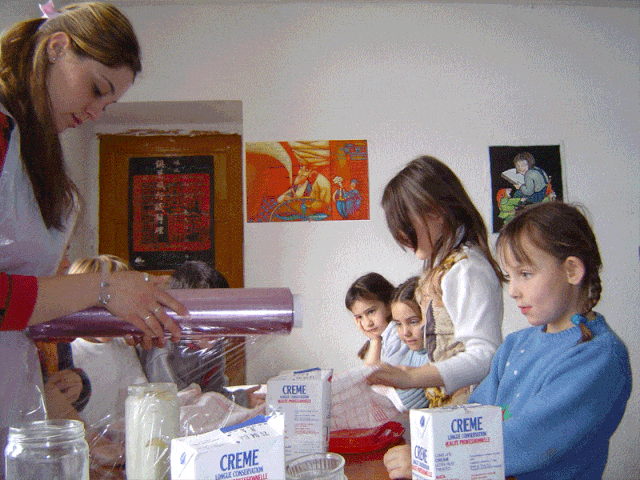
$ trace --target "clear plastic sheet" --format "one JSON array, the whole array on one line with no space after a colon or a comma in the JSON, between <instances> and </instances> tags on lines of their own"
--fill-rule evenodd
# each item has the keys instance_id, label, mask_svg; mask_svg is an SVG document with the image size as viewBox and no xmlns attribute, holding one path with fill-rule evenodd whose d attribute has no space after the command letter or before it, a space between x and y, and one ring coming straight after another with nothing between
<instances>
[{"instance_id":1,"label":"clear plastic sheet","mask_svg":"<svg viewBox=\"0 0 640 480\"><path fill-rule=\"evenodd\" d=\"M179 436L195 435L237 424L265 412L264 387L258 386L230 386L228 377L244 370L244 349L249 344L259 347L270 341L270 336L250 336L241 340L229 337L218 337L197 341L185 340L172 345L165 351L147 351L146 359L161 358L160 368L156 362L146 363L144 355L140 357L140 366L145 375L143 380L151 382L167 382L167 376L173 375L176 385L183 385L187 382L192 382L182 388L178 388L179 411ZM112 405L115 398L116 405L111 412L99 418L88 419L84 412L76 412L84 420L90 452L90 479L97 480L126 479L125 457L125 438L126 422L124 405L127 397L121 393L128 388L125 381L122 385L112 384L112 398L90 398L87 409L94 403L105 402ZM168 454L169 439L159 439L157 445L160 453ZM185 364L180 366L180 357L184 352L188 353ZM120 376L126 379L126 372L121 371ZM111 368L118 369L115 363ZM144 459L151 462L155 459Z\"/></svg>"},{"instance_id":2,"label":"clear plastic sheet","mask_svg":"<svg viewBox=\"0 0 640 480\"><path fill-rule=\"evenodd\" d=\"M182 304L189 310L189 316L182 317L169 310L165 311L180 326L183 339L195 339L214 336L239 336L269 334L289 334L294 324L298 323L299 313L296 308L298 306L290 290L286 288L223 288L221 289L172 289L167 292ZM114 316L106 308L94 307L26 329L28 334L33 340L50 339L60 339L80 337L105 337L142 334L136 327Z\"/></svg>"},{"instance_id":3,"label":"clear plastic sheet","mask_svg":"<svg viewBox=\"0 0 640 480\"><path fill-rule=\"evenodd\" d=\"M70 341L74 369L86 377L90 384L89 400L81 405L75 399L75 388L69 383L61 382L35 386L46 405L35 407L43 418L46 407L47 417L79 419L83 421L90 450L91 480L125 479L125 406L128 385L146 382L171 382L176 384L180 403L179 435L194 435L233 425L265 412L264 394L257 390L260 386L242 386L245 369L245 347L249 344L256 346L269 341L273 334L289 334L301 311L296 312L294 297L287 288L225 289L177 289L168 291L189 310L189 317L180 317L167 310L182 330L182 339L178 342L167 342L167 346L146 351L127 344L123 337L141 334L137 329L115 317L104 308L93 308L28 329L25 333L33 340L51 342ZM158 448L168 452L167 441L158 443ZM23 417L32 417L32 411L24 413ZM30 369L39 374L37 365Z\"/></svg>"}]
</instances>

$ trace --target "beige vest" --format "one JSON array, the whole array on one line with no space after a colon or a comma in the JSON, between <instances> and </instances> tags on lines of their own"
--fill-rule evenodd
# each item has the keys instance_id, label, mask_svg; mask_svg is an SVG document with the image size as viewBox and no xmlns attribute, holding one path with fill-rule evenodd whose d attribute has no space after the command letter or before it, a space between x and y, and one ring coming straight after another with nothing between
<instances>
[{"instance_id":1,"label":"beige vest","mask_svg":"<svg viewBox=\"0 0 640 480\"><path fill-rule=\"evenodd\" d=\"M450 317L442 301L441 295L435 292L431 284L427 284L426 273L422 275L416 291L416 296L425 317L424 344L432 363L445 360L465 350L464 343L455 340L455 329ZM442 387L427 387L425 391L426 396L430 401L429 409L445 405L457 405L466 403L470 395L470 387L464 387L449 395L445 393ZM435 275L435 281L439 283L440 279L459 261L468 257L461 250L457 250L447 257L437 268Z\"/></svg>"}]
</instances>

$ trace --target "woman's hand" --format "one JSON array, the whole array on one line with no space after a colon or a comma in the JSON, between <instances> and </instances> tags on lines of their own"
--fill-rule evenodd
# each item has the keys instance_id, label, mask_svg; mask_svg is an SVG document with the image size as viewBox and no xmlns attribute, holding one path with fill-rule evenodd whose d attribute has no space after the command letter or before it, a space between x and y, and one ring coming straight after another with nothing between
<instances>
[{"instance_id":1,"label":"woman's hand","mask_svg":"<svg viewBox=\"0 0 640 480\"><path fill-rule=\"evenodd\" d=\"M142 344L143 348L149 348L153 345L162 346L166 343L164 331L168 331L174 341L180 339L180 330L172 318L166 314L165 308L172 309L178 316L185 316L189 314L187 309L162 288L164 282L164 278L133 271L113 272L102 279L101 273L95 273L38 277L38 286L36 302L28 324L34 326L99 305L104 306L115 316L136 326L143 334L135 336L135 342ZM99 303L98 298L106 299L106 303ZM99 287L105 281L109 286Z\"/></svg>"},{"instance_id":2,"label":"woman's hand","mask_svg":"<svg viewBox=\"0 0 640 480\"><path fill-rule=\"evenodd\" d=\"M412 474L411 445L400 445L391 448L386 452L383 458L384 465L387 469L390 479L412 479Z\"/></svg>"},{"instance_id":3,"label":"woman's hand","mask_svg":"<svg viewBox=\"0 0 640 480\"><path fill-rule=\"evenodd\" d=\"M172 342L180 339L180 329L174 321L165 311L165 307L170 309L180 316L186 316L189 312L183 305L168 294L163 288L164 278L133 271L111 273L107 281L109 283L108 292L110 296L105 306L112 314L132 324L142 331L145 337L141 342L144 349L152 344L163 346L166 342L164 335L165 330L171 333Z\"/></svg>"}]
</instances>

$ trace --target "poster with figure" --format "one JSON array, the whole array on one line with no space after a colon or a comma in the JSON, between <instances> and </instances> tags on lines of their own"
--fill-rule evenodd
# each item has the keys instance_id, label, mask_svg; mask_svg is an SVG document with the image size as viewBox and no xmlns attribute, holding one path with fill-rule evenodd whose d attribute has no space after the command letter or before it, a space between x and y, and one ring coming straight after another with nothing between
<instances>
[{"instance_id":1,"label":"poster with figure","mask_svg":"<svg viewBox=\"0 0 640 480\"><path fill-rule=\"evenodd\" d=\"M531 204L547 201L564 201L561 150L561 144L549 145L495 146L489 146L489 154L491 170L493 217L493 232L498 232L506 222L510 220L519 209Z\"/></svg>"},{"instance_id":2,"label":"poster with figure","mask_svg":"<svg viewBox=\"0 0 640 480\"><path fill-rule=\"evenodd\" d=\"M171 270L187 260L200 260L214 263L213 209L214 191L214 162L212 156L169 156L129 158L129 255L131 267L138 270Z\"/></svg>"},{"instance_id":3,"label":"poster with figure","mask_svg":"<svg viewBox=\"0 0 640 480\"><path fill-rule=\"evenodd\" d=\"M303 221L351 220L369 220L369 189L367 140L323 140L314 141L249 142L245 144L246 165L247 217L248 223Z\"/></svg>"}]
</instances>

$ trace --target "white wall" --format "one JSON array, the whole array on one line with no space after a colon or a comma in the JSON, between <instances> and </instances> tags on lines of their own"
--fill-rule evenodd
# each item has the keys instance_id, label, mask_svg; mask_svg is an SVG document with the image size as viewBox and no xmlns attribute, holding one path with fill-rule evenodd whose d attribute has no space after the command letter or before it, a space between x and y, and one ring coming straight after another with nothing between
<instances>
[{"instance_id":1,"label":"white wall","mask_svg":"<svg viewBox=\"0 0 640 480\"><path fill-rule=\"evenodd\" d=\"M488 145L563 141L567 199L587 205L604 259L603 297L598 307L629 347L636 386L640 381L640 338L637 313L640 302L639 236L640 150L639 9L580 6L418 3L375 3L371 4L307 3L206 6L140 7L126 9L140 36L144 52L144 72L124 101L243 100L244 141L336 139L368 139L370 154L371 221L245 225L245 286L250 287L288 287L303 297L305 309L304 327L287 337L273 338L254 349L249 358L249 381L262 382L281 369L323 366L340 370L356 364L355 353L363 341L343 306L344 292L359 274L375 269L396 283L419 271L420 263L399 249L387 231L378 203L383 186L404 163L423 152L442 158L458 173L489 225L491 209ZM614 435L606 477L610 479L639 478L640 393L635 388L621 427ZM527 325L507 297L505 334Z\"/></svg>"}]
</instances>

